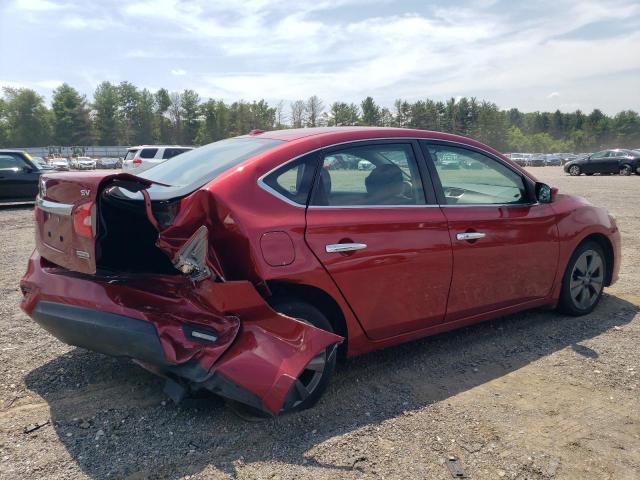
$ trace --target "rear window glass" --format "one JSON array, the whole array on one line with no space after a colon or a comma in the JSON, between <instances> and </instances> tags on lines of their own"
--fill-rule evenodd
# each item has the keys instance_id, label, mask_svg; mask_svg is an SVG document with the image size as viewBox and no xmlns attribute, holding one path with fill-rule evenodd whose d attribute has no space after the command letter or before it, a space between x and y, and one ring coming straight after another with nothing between
<instances>
[{"instance_id":1,"label":"rear window glass","mask_svg":"<svg viewBox=\"0 0 640 480\"><path fill-rule=\"evenodd\" d=\"M220 141L189 151L155 166L139 175L140 177L169 185L176 188L190 186L194 186L194 189L212 180L225 171L256 155L280 145L283 141L279 140L259 138L233 138Z\"/></svg>"},{"instance_id":2,"label":"rear window glass","mask_svg":"<svg viewBox=\"0 0 640 480\"><path fill-rule=\"evenodd\" d=\"M154 158L158 150L157 148L153 149L143 149L140 153L140 158L151 159L149 158Z\"/></svg>"},{"instance_id":3,"label":"rear window glass","mask_svg":"<svg viewBox=\"0 0 640 480\"><path fill-rule=\"evenodd\" d=\"M132 160L135 156L135 155L138 150L129 150L126 155L125 160Z\"/></svg>"}]
</instances>

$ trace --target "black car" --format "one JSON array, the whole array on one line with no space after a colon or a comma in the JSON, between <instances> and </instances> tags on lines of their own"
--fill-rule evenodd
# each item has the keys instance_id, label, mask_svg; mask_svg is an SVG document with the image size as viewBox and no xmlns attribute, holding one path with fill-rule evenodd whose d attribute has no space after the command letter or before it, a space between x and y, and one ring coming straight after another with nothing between
<instances>
[{"instance_id":1,"label":"black car","mask_svg":"<svg viewBox=\"0 0 640 480\"><path fill-rule=\"evenodd\" d=\"M562 158L558 155L552 154L548 154L546 155L545 156L545 165L548 166L561 166L562 164Z\"/></svg>"},{"instance_id":2,"label":"black car","mask_svg":"<svg viewBox=\"0 0 640 480\"><path fill-rule=\"evenodd\" d=\"M18 150L0 150L0 203L19 202L33 202L38 192L39 180L42 171L26 152Z\"/></svg>"},{"instance_id":3,"label":"black car","mask_svg":"<svg viewBox=\"0 0 640 480\"><path fill-rule=\"evenodd\" d=\"M640 174L640 153L631 150L621 149L612 149L594 153L588 156L567 162L564 166L564 171L573 176L577 176L582 174L591 175L595 173L606 174L611 174L630 175L634 173Z\"/></svg>"}]
</instances>

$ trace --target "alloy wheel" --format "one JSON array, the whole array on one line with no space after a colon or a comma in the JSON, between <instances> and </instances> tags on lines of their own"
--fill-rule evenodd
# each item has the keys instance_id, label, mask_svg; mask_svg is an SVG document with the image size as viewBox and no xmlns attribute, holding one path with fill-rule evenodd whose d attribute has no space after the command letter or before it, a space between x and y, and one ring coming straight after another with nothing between
<instances>
[{"instance_id":1,"label":"alloy wheel","mask_svg":"<svg viewBox=\"0 0 640 480\"><path fill-rule=\"evenodd\" d=\"M602 291L604 283L604 263L600 254L596 251L591 249L583 252L575 263L571 274L570 285L570 292L571 298L577 308L586 310L593 306L598 299Z\"/></svg>"},{"instance_id":2,"label":"alloy wheel","mask_svg":"<svg viewBox=\"0 0 640 480\"><path fill-rule=\"evenodd\" d=\"M628 165L623 165L620 169L620 175L627 176L631 175L632 171L631 167Z\"/></svg>"},{"instance_id":3,"label":"alloy wheel","mask_svg":"<svg viewBox=\"0 0 640 480\"><path fill-rule=\"evenodd\" d=\"M574 165L570 167L569 170L570 175L575 176L581 175L580 174L580 167L576 165Z\"/></svg>"},{"instance_id":4,"label":"alloy wheel","mask_svg":"<svg viewBox=\"0 0 640 480\"><path fill-rule=\"evenodd\" d=\"M295 408L314 392L318 387L321 381L327 362L330 349L325 349L313 358L294 382L294 389L295 399L289 408Z\"/></svg>"}]
</instances>

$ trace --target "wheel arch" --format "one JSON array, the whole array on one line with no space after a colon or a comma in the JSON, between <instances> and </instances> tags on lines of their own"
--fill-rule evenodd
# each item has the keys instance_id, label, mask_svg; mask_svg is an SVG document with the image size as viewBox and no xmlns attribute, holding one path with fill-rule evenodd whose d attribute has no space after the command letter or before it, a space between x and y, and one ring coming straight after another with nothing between
<instances>
[{"instance_id":1,"label":"wheel arch","mask_svg":"<svg viewBox=\"0 0 640 480\"><path fill-rule=\"evenodd\" d=\"M322 312L330 322L333 328L335 333L345 338L345 340L340 346L338 352L341 359L346 357L348 342L348 330L346 320L341 308L331 295L317 287L305 284L293 283L282 281L267 281L267 285L272 293L272 297L266 300L270 303L272 298L281 297L293 297L309 303Z\"/></svg>"},{"instance_id":2,"label":"wheel arch","mask_svg":"<svg viewBox=\"0 0 640 480\"><path fill-rule=\"evenodd\" d=\"M602 249L605 255L606 266L605 279L605 286L610 286L612 279L614 260L614 251L612 243L607 237L607 236L601 233L591 233L579 242L574 249L574 251L586 242L593 241L597 243Z\"/></svg>"}]
</instances>

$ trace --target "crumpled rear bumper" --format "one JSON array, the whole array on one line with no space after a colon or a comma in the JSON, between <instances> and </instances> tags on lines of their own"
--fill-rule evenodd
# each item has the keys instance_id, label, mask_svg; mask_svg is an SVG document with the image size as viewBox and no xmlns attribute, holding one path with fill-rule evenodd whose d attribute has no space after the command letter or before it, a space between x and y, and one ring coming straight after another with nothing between
<instances>
[{"instance_id":1,"label":"crumpled rear bumper","mask_svg":"<svg viewBox=\"0 0 640 480\"><path fill-rule=\"evenodd\" d=\"M275 415L280 411L295 380L314 357L325 348L340 343L343 338L273 311L249 281L217 282L206 280L195 284L183 276L167 276L95 277L75 273L53 266L34 252L21 283L24 294L21 308L45 329L65 343L114 356L131 357L156 372L185 383L192 388L205 388L218 394L246 403Z\"/></svg>"}]
</instances>

